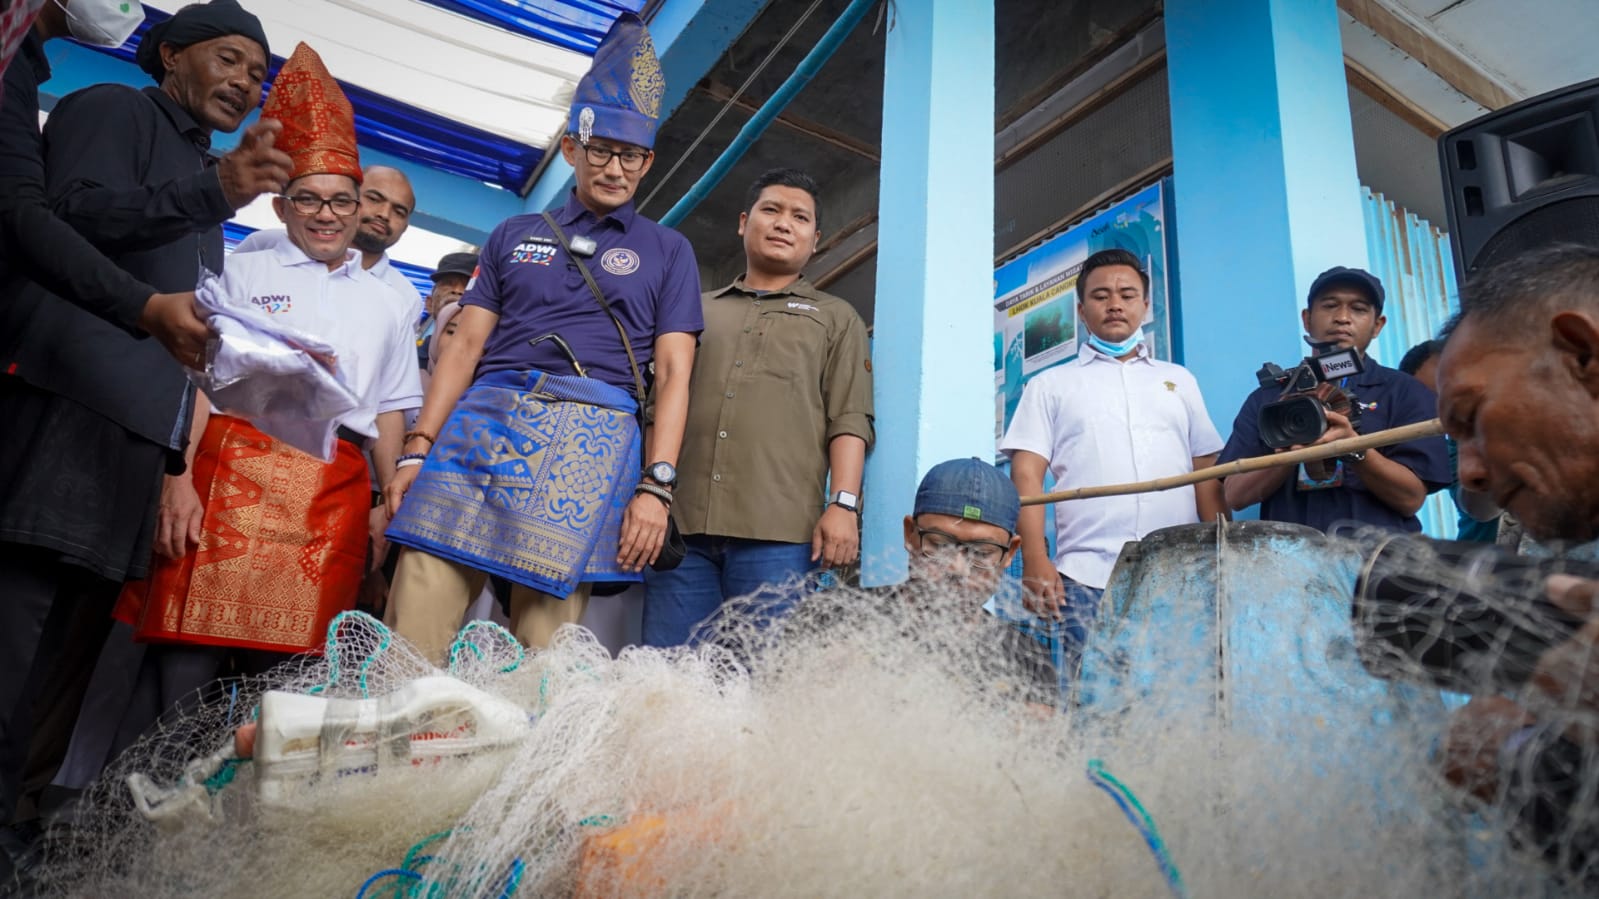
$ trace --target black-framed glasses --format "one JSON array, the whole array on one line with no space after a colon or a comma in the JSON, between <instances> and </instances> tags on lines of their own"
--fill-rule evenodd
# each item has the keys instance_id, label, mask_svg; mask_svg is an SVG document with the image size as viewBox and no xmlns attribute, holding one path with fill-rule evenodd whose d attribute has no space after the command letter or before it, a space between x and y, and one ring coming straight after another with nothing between
<instances>
[{"instance_id":1,"label":"black-framed glasses","mask_svg":"<svg viewBox=\"0 0 1599 899\"><path fill-rule=\"evenodd\" d=\"M1001 544L988 541L964 541L942 531L917 527L917 532L920 549L925 556L959 551L973 568L991 570L1001 567L1010 548L1008 544Z\"/></svg>"},{"instance_id":2,"label":"black-framed glasses","mask_svg":"<svg viewBox=\"0 0 1599 899\"><path fill-rule=\"evenodd\" d=\"M305 216L313 216L319 214L322 208L327 205L336 216L350 216L359 210L359 202L357 198L342 194L331 198L324 198L314 194L302 193L291 196L279 195L289 202L296 212Z\"/></svg>"},{"instance_id":3,"label":"black-framed glasses","mask_svg":"<svg viewBox=\"0 0 1599 899\"><path fill-rule=\"evenodd\" d=\"M622 170L630 173L639 171L652 152L631 147L618 150L582 142L587 162L593 167L602 169L608 166L613 157L619 160Z\"/></svg>"}]
</instances>

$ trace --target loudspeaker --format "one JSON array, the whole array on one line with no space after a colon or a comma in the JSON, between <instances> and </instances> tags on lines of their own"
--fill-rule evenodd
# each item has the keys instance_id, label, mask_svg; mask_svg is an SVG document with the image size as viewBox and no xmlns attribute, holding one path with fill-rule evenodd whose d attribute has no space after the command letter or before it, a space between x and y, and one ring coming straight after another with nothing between
<instances>
[{"instance_id":1,"label":"loudspeaker","mask_svg":"<svg viewBox=\"0 0 1599 899\"><path fill-rule=\"evenodd\" d=\"M1563 242L1599 245L1599 78L1534 97L1486 115L1441 135L1439 144L1450 235L1457 273L1463 277L1531 248Z\"/></svg>"}]
</instances>

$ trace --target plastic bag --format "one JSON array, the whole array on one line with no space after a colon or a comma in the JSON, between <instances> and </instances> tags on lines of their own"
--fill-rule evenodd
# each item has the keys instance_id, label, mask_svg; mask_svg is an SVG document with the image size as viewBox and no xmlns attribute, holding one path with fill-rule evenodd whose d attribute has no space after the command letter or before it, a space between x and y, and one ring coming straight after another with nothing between
<instances>
[{"instance_id":1,"label":"plastic bag","mask_svg":"<svg viewBox=\"0 0 1599 899\"><path fill-rule=\"evenodd\" d=\"M320 339L286 327L248 305L228 298L223 280L207 272L196 292L198 303L207 314L215 335L208 343L204 371L188 370L188 378L204 393L218 411L249 420L260 431L326 462L334 458L338 417L358 407L359 400L338 375L335 349Z\"/></svg>"}]
</instances>

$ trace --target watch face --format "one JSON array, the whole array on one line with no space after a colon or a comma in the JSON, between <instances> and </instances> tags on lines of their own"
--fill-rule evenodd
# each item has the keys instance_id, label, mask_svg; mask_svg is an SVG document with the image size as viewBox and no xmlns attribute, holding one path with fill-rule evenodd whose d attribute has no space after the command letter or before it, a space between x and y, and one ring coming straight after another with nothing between
<instances>
[{"instance_id":1,"label":"watch face","mask_svg":"<svg viewBox=\"0 0 1599 899\"><path fill-rule=\"evenodd\" d=\"M852 511L858 511L858 496L847 491L839 490L835 496L834 503Z\"/></svg>"},{"instance_id":2,"label":"watch face","mask_svg":"<svg viewBox=\"0 0 1599 899\"><path fill-rule=\"evenodd\" d=\"M664 462L658 462L651 465L648 473L651 478L661 484L670 484L674 482L676 478L676 470L670 463Z\"/></svg>"}]
</instances>

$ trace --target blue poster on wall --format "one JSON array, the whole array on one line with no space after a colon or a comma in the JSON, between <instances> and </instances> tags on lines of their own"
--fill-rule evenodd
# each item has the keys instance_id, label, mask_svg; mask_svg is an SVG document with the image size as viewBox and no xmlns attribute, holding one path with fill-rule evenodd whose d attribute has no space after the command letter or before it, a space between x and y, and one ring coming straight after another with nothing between
<instances>
[{"instance_id":1,"label":"blue poster on wall","mask_svg":"<svg viewBox=\"0 0 1599 899\"><path fill-rule=\"evenodd\" d=\"M1010 422L1026 382L1039 372L1076 357L1080 338L1077 311L1077 276L1083 262L1094 252L1114 248L1125 249L1142 260L1151 280L1151 304L1144 325L1145 338L1157 358L1171 359L1172 347L1169 300L1169 233L1165 223L1169 178L1147 188L997 268L994 277L995 335L994 339L996 444Z\"/></svg>"}]
</instances>

